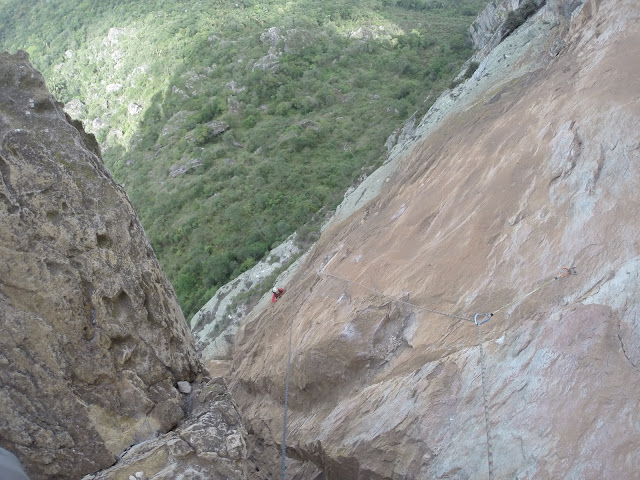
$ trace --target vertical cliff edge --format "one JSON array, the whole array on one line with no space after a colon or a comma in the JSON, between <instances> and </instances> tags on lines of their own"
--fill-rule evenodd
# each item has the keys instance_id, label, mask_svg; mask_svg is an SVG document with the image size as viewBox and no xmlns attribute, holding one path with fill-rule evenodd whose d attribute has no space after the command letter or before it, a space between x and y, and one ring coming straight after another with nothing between
<instances>
[{"instance_id":1,"label":"vertical cliff edge","mask_svg":"<svg viewBox=\"0 0 640 480\"><path fill-rule=\"evenodd\" d=\"M176 385L178 381L194 381L201 367L189 331L172 288L161 269L126 194L113 180L103 165L94 136L85 134L80 123L71 121L47 91L42 76L32 68L25 53L0 54L0 328L0 445L17 454L32 479L78 478L111 465L129 446L172 429L186 415Z\"/></svg>"}]
</instances>

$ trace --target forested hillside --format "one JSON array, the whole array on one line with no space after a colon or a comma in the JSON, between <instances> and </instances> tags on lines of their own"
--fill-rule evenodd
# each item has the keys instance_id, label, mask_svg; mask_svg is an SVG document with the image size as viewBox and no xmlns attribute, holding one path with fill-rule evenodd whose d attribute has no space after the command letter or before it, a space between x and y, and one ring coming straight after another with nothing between
<instances>
[{"instance_id":1,"label":"forested hillside","mask_svg":"<svg viewBox=\"0 0 640 480\"><path fill-rule=\"evenodd\" d=\"M100 140L107 165L131 197L163 267L174 284L186 316L193 314L221 285L256 263L270 248L298 229L303 241L310 241L326 214L338 203L347 187L379 165L386 157L385 139L415 111L423 114L472 52L465 32L486 0L380 0L206 1L176 2L161 0L138 2L123 1L20 0L0 2L0 49L27 51L69 113L83 122Z\"/></svg>"}]
</instances>

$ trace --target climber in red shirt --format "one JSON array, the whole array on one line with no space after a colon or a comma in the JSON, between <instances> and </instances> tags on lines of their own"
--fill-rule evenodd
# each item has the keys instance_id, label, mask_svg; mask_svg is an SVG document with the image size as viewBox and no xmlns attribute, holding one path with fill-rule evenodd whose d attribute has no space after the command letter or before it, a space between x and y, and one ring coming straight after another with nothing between
<instances>
[{"instance_id":1,"label":"climber in red shirt","mask_svg":"<svg viewBox=\"0 0 640 480\"><path fill-rule=\"evenodd\" d=\"M272 300L271 300L274 304L285 292L286 291L282 288L278 287L274 287L272 290Z\"/></svg>"}]
</instances>

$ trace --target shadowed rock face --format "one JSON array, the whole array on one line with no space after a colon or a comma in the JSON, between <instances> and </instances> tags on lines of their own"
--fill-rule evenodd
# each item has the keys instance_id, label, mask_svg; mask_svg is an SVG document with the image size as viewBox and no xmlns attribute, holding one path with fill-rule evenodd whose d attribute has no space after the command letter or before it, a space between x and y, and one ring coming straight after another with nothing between
<instances>
[{"instance_id":1,"label":"shadowed rock face","mask_svg":"<svg viewBox=\"0 0 640 480\"><path fill-rule=\"evenodd\" d=\"M117 480L130 478L160 480L188 479L193 480L225 479L230 480L247 480L247 472L249 465L247 461L246 433L239 413L229 395L223 378L216 378L205 384L196 383L190 397L188 418L172 431L157 438L142 442L126 452L115 466L92 475L88 475L82 480ZM260 472L259 467L252 465L250 470Z\"/></svg>"},{"instance_id":2,"label":"shadowed rock face","mask_svg":"<svg viewBox=\"0 0 640 480\"><path fill-rule=\"evenodd\" d=\"M232 391L255 432L280 443L290 322L293 317L293 332L287 445L290 456L319 464L328 479L636 478L640 469L640 210L640 64L640 11L635 0L588 1L561 30L563 36L531 39L531 49L541 51L530 68L521 68L528 57L510 58L506 75L521 71L520 77L484 90L467 108L453 112L415 146L379 196L340 224L326 230L280 302L250 317L239 333L234 355ZM475 313L500 311L479 329L471 322L423 311L393 298L472 319ZM500 309L556 276L561 267L576 265L579 274L560 278L525 299Z\"/></svg>"},{"instance_id":3,"label":"shadowed rock face","mask_svg":"<svg viewBox=\"0 0 640 480\"><path fill-rule=\"evenodd\" d=\"M0 445L17 454L33 479L75 478L111 465L128 446L171 429L184 415L175 385L178 380L193 381L200 366L194 350L193 342L172 289L159 266L129 200L104 167L94 138L69 119L47 91L42 76L32 68L25 53L5 54L0 54L0 415Z\"/></svg>"}]
</instances>

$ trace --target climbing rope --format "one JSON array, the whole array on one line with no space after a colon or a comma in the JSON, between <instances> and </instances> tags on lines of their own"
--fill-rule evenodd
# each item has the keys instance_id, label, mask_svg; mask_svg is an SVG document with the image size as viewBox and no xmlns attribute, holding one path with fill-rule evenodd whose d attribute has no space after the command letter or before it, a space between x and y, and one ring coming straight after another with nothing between
<instances>
[{"instance_id":1,"label":"climbing rope","mask_svg":"<svg viewBox=\"0 0 640 480\"><path fill-rule=\"evenodd\" d=\"M478 345L480 350L481 370L481 384L485 425L487 452L487 456L489 480L494 480L493 451L491 439L486 364L486 354L483 343L481 325L487 322L497 313L521 301L555 281L568 276L577 274L576 267L563 267L555 276L531 291L523 295L517 297L508 303L491 312L481 313L477 313L473 319L432 309L411 303L383 293L376 289L364 285L356 281L336 275L322 272L318 272L318 276L324 275L355 284L365 289L403 304L408 305L417 309L463 321L473 321L478 328Z\"/></svg>"},{"instance_id":2,"label":"climbing rope","mask_svg":"<svg viewBox=\"0 0 640 480\"><path fill-rule=\"evenodd\" d=\"M489 408L487 392L488 392L486 366L486 353L484 347L481 326L497 313L521 301L525 298L542 289L551 283L562 278L572 275L576 275L577 271L575 267L563 267L555 276L533 290L515 299L490 313L480 313L475 315L474 321L478 328L478 345L480 349L481 369L481 387L482 391L484 412L487 450L487 456L489 480L493 480L494 476L493 471L493 458L491 438L490 427ZM478 320L479 316L481 320Z\"/></svg>"},{"instance_id":3,"label":"climbing rope","mask_svg":"<svg viewBox=\"0 0 640 480\"><path fill-rule=\"evenodd\" d=\"M329 273L323 273L318 273L319 276L324 275L331 277L357 285L376 294L390 299L396 302L410 306L419 310L425 311L439 315L445 316L459 320L470 322L474 322L474 320L470 318L443 312L408 302L384 293L376 289L364 285L356 281Z\"/></svg>"},{"instance_id":4,"label":"climbing rope","mask_svg":"<svg viewBox=\"0 0 640 480\"><path fill-rule=\"evenodd\" d=\"M282 452L282 480L285 480L286 466L286 442L287 422L288 400L290 370L291 359L292 341L292 334L293 322L295 313L292 305L292 311L289 332L289 345L287 366L285 388L284 420L283 427Z\"/></svg>"},{"instance_id":5,"label":"climbing rope","mask_svg":"<svg viewBox=\"0 0 640 480\"><path fill-rule=\"evenodd\" d=\"M451 314L432 309L411 303L392 296L353 280L333 274L318 271L317 276L328 276L350 283L357 285L378 295L391 299L395 301L418 309L424 311L464 321L473 322L478 326L487 322L497 313L520 301L545 287L554 281L568 276L577 274L576 267L563 267L558 274L543 284L531 291L523 295L516 298L507 304L500 307L492 312L476 313L473 319L459 315Z\"/></svg>"},{"instance_id":6,"label":"climbing rope","mask_svg":"<svg viewBox=\"0 0 640 480\"><path fill-rule=\"evenodd\" d=\"M293 324L295 316L295 311L292 303L291 310L292 310L289 331L289 342L287 366L286 374L285 387L284 417L283 424L282 449L282 480L285 480L286 468L286 442L287 424L288 402L289 384L291 364L292 340L292 336ZM302 301L301 306L304 305L311 294L313 290L313 285ZM291 293L289 297L291 299Z\"/></svg>"},{"instance_id":7,"label":"climbing rope","mask_svg":"<svg viewBox=\"0 0 640 480\"><path fill-rule=\"evenodd\" d=\"M384 293L374 288L369 287L356 281L333 274L320 271L317 272L318 277L327 276L357 285L376 294L416 309L462 321L473 322L478 328L478 341L481 357L481 383L487 442L487 451L489 480L493 480L493 457L490 431L489 410L486 382L486 357L482 338L481 325L487 322L497 313L519 302L555 281L568 276L577 274L576 267L563 267L554 277L531 291L519 297L491 312L479 313L475 315L473 319L458 315L443 312L411 303ZM292 311L289 328L289 343L285 387L284 419L283 424L282 451L282 480L285 480L286 470L286 441L289 385L291 365L292 335L295 312L292 305ZM302 304L304 304L313 291L313 286L305 297Z\"/></svg>"},{"instance_id":8,"label":"climbing rope","mask_svg":"<svg viewBox=\"0 0 640 480\"><path fill-rule=\"evenodd\" d=\"M482 340L481 326L478 324L478 344L480 348L481 368L481 384L483 400L485 422L485 426L487 441L487 454L488 464L489 480L493 480L493 459L491 438L490 431L489 410L488 406L487 391L488 390L485 386L486 368L485 352Z\"/></svg>"},{"instance_id":9,"label":"climbing rope","mask_svg":"<svg viewBox=\"0 0 640 480\"><path fill-rule=\"evenodd\" d=\"M577 275L577 268L572 266L573 267L564 267L552 278L543 284L531 291L523 295L516 298L507 304L490 313L479 313L475 315L474 320L475 324L479 326L487 322L497 313L520 301L545 287L555 281L570 275ZM481 320L478 320L479 316Z\"/></svg>"}]
</instances>

